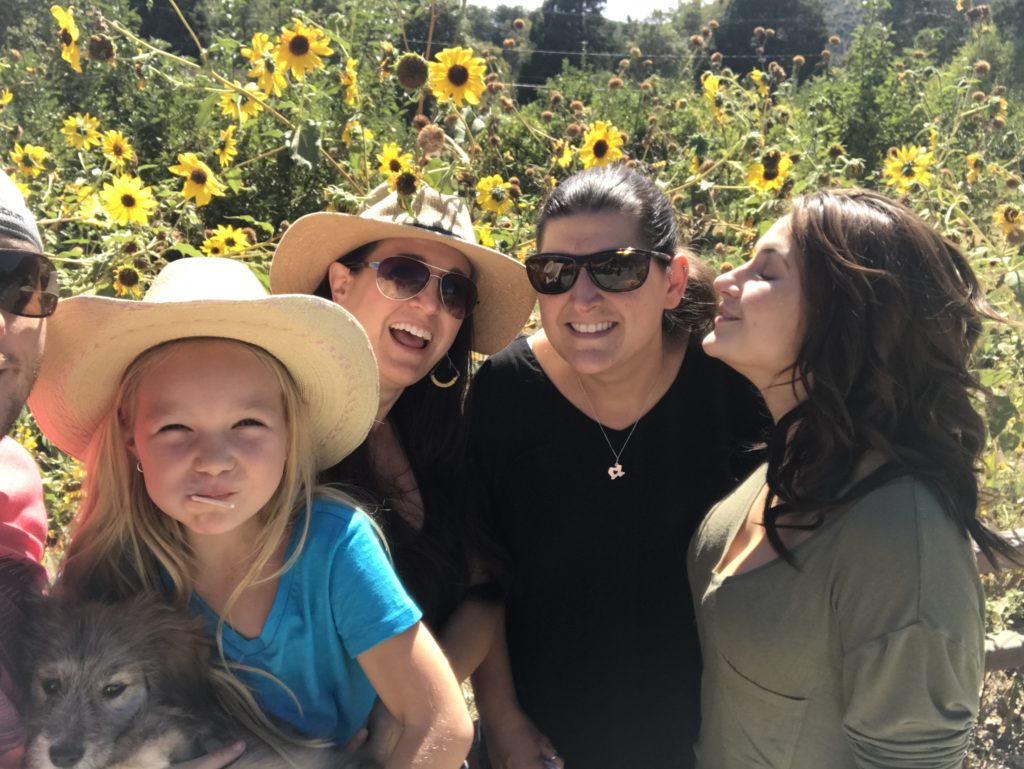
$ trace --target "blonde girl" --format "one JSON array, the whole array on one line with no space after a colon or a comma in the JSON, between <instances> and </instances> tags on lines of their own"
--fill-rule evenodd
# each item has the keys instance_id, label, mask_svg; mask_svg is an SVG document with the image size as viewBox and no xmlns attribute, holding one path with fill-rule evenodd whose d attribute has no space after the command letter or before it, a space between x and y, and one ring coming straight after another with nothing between
<instances>
[{"instance_id":1,"label":"blonde girl","mask_svg":"<svg viewBox=\"0 0 1024 769\"><path fill-rule=\"evenodd\" d=\"M214 258L177 260L162 271L142 302L78 296L63 303L50 324L50 345L30 404L43 431L57 446L86 464L84 502L61 571L61 584L112 601L144 590L160 593L206 619L223 653L262 709L305 736L344 744L364 723L377 693L403 726L388 767L455 767L463 760L472 729L457 685L435 641L421 624L419 611L397 580L370 520L339 494L314 487L315 472L340 460L363 441L377 408L377 371L367 338L355 320L339 306L308 295L268 297L258 279L241 263Z\"/></svg>"}]
</instances>

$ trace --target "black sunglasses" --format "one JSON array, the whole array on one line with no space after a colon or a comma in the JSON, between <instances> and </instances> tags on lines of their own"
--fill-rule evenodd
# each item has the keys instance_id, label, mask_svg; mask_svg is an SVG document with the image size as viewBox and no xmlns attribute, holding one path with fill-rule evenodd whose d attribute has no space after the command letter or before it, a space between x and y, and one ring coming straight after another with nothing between
<instances>
[{"instance_id":1,"label":"black sunglasses","mask_svg":"<svg viewBox=\"0 0 1024 769\"><path fill-rule=\"evenodd\" d=\"M471 314L477 303L477 288L474 282L468 277L459 273L432 267L412 256L398 255L367 263L369 267L377 271L376 282L379 291L386 297L396 300L408 300L420 294L426 287L432 277L438 280L440 300L446 311L456 319L464 319ZM433 270L442 274L434 274Z\"/></svg>"},{"instance_id":2,"label":"black sunglasses","mask_svg":"<svg viewBox=\"0 0 1024 769\"><path fill-rule=\"evenodd\" d=\"M591 279L598 288L610 292L626 292L636 290L645 283L649 273L651 260L656 259L666 264L671 263L672 257L663 253L629 247L602 251L586 255L575 255L552 253L541 253L530 256L525 261L528 277L532 286L538 293L551 295L565 293L574 285L582 267L585 267Z\"/></svg>"},{"instance_id":3,"label":"black sunglasses","mask_svg":"<svg viewBox=\"0 0 1024 769\"><path fill-rule=\"evenodd\" d=\"M0 249L0 310L24 317L39 318L50 316L56 310L59 294L59 283L58 272L50 260L39 253L17 249Z\"/></svg>"}]
</instances>

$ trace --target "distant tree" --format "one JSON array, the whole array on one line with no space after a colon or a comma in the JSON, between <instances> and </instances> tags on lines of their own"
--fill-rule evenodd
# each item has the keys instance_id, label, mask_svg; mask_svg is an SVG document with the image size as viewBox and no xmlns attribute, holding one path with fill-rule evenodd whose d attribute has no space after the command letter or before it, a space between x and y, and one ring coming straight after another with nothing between
<instances>
[{"instance_id":1,"label":"distant tree","mask_svg":"<svg viewBox=\"0 0 1024 769\"><path fill-rule=\"evenodd\" d=\"M828 37L821 0L729 0L715 36L716 48L723 54L726 65L737 71L745 71L772 60L777 61L788 71L794 54L806 56L808 64L801 72L810 74ZM755 34L756 28L764 33Z\"/></svg>"},{"instance_id":2,"label":"distant tree","mask_svg":"<svg viewBox=\"0 0 1024 769\"><path fill-rule=\"evenodd\" d=\"M540 84L562 70L562 60L568 60L570 65L578 67L583 64L582 52L607 53L612 50L612 27L602 16L606 0L545 0L540 10L532 13L530 38L534 52L522 68L521 79L526 83Z\"/></svg>"},{"instance_id":3,"label":"distant tree","mask_svg":"<svg viewBox=\"0 0 1024 769\"><path fill-rule=\"evenodd\" d=\"M881 7L880 19L893 30L893 41L898 51L908 47L923 47L940 62L947 61L966 38L967 26L953 3L946 0L888 0L887 7Z\"/></svg>"}]
</instances>

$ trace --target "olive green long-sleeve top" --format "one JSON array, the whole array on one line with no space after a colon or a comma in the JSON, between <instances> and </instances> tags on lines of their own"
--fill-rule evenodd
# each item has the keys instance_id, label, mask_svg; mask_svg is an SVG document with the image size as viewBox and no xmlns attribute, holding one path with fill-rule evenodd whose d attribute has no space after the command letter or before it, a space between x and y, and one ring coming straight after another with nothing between
<instances>
[{"instance_id":1,"label":"olive green long-sleeve top","mask_svg":"<svg viewBox=\"0 0 1024 769\"><path fill-rule=\"evenodd\" d=\"M797 569L779 559L739 575L722 578L715 571L766 479L763 466L710 513L690 544L688 564L704 661L702 688L702 727L697 749L698 769L960 769L978 709L984 661L984 600L973 552L927 484L909 477L893 480L846 507L827 515L821 527L792 550Z\"/></svg>"}]
</instances>

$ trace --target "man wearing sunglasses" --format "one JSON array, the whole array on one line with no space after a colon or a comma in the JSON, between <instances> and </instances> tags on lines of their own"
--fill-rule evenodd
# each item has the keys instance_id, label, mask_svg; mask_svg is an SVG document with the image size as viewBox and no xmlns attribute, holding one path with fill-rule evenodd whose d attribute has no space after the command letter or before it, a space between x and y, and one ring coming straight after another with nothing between
<instances>
[{"instance_id":1,"label":"man wearing sunglasses","mask_svg":"<svg viewBox=\"0 0 1024 769\"><path fill-rule=\"evenodd\" d=\"M19 766L24 733L8 695L12 694L5 671L12 664L8 656L14 630L21 624L21 601L45 582L45 572L39 563L48 529L38 468L26 450L6 434L19 416L37 374L45 337L45 318L56 306L56 277L48 260L42 254L42 245L35 222L14 182L0 169L0 429L0 576L0 769Z\"/></svg>"}]
</instances>

